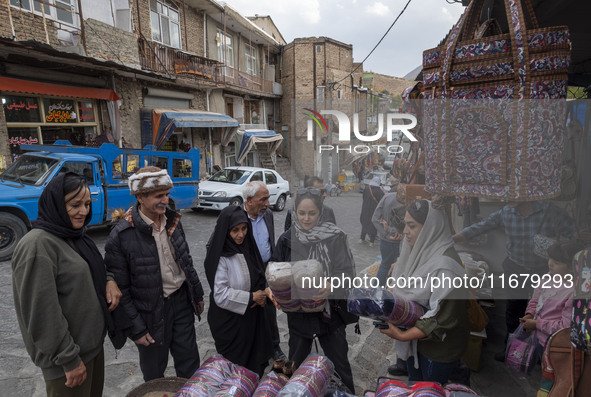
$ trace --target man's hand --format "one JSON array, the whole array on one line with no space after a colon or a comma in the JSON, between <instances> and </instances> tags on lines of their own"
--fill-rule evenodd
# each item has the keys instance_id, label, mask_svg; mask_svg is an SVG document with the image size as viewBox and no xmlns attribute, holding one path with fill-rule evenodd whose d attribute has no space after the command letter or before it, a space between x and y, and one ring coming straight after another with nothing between
<instances>
[{"instance_id":1,"label":"man's hand","mask_svg":"<svg viewBox=\"0 0 591 397\"><path fill-rule=\"evenodd\" d=\"M112 280L106 282L106 299L109 306L109 311L113 311L118 305L122 294L116 282Z\"/></svg>"},{"instance_id":2,"label":"man's hand","mask_svg":"<svg viewBox=\"0 0 591 397\"><path fill-rule=\"evenodd\" d=\"M452 236L454 243L459 244L466 244L467 240L465 236L461 233L457 233Z\"/></svg>"},{"instance_id":3,"label":"man's hand","mask_svg":"<svg viewBox=\"0 0 591 397\"><path fill-rule=\"evenodd\" d=\"M65 386L71 388L81 385L85 380L87 376L85 364L81 361L79 365L74 369L70 371L65 372L66 380Z\"/></svg>"},{"instance_id":4,"label":"man's hand","mask_svg":"<svg viewBox=\"0 0 591 397\"><path fill-rule=\"evenodd\" d=\"M151 344L155 343L155 341L148 332L145 335L136 340L134 340L135 343L139 345L148 346Z\"/></svg>"},{"instance_id":5,"label":"man's hand","mask_svg":"<svg viewBox=\"0 0 591 397\"><path fill-rule=\"evenodd\" d=\"M198 302L197 303L197 314L200 316L204 311L204 301L202 300Z\"/></svg>"},{"instance_id":6,"label":"man's hand","mask_svg":"<svg viewBox=\"0 0 591 397\"><path fill-rule=\"evenodd\" d=\"M253 308L257 305L264 307L266 303L267 295L264 290L260 290L253 292L253 298L254 304L250 307Z\"/></svg>"},{"instance_id":7,"label":"man's hand","mask_svg":"<svg viewBox=\"0 0 591 397\"><path fill-rule=\"evenodd\" d=\"M384 230L386 231L388 228L388 223L384 220L380 220L380 224L382 225Z\"/></svg>"}]
</instances>

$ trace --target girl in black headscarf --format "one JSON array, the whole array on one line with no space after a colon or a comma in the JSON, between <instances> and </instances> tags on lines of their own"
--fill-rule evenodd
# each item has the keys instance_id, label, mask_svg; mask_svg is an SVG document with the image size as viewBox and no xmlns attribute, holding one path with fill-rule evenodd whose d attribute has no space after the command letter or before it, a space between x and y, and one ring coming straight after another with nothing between
<instances>
[{"instance_id":1,"label":"girl in black headscarf","mask_svg":"<svg viewBox=\"0 0 591 397\"><path fill-rule=\"evenodd\" d=\"M244 210L237 206L229 206L220 213L214 230L210 238L204 265L207 279L211 289L208 321L217 351L233 363L243 366L261 375L273 353L269 323L264 307L267 302L265 271L254 237L251 224Z\"/></svg>"},{"instance_id":2,"label":"girl in black headscarf","mask_svg":"<svg viewBox=\"0 0 591 397\"><path fill-rule=\"evenodd\" d=\"M86 234L86 226L92 217L90 192L86 180L75 173L60 173L49 182L40 197L38 219L32 223L33 229L21 239L12 258L14 300L18 320L26 348L35 364L42 369L48 396L101 396L104 382L104 366L103 343L107 328L114 329L111 313L118 305L121 294L115 282L107 275L102 257L95 244Z\"/></svg>"}]
</instances>

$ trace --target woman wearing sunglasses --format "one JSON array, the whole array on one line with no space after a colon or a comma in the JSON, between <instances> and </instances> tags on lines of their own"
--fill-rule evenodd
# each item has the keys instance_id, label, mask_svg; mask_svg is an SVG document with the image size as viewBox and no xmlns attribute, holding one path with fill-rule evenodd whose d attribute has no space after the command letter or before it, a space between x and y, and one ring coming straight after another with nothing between
<instances>
[{"instance_id":1,"label":"woman wearing sunglasses","mask_svg":"<svg viewBox=\"0 0 591 397\"><path fill-rule=\"evenodd\" d=\"M295 221L289 229L279 237L273 261L295 261L309 259L315 259L322 264L324 276L338 277L343 276L354 277L354 260L348 245L346 234L333 223L320 221L323 209L321 189L303 188L298 190L295 200ZM351 367L347 357L348 348L345 330L348 320L335 299L330 299L322 312L287 312L289 335L289 359L294 361L297 367L301 364L310 352L314 338L317 337L326 356L334 363L336 371L347 388L354 393L354 386ZM319 297L328 297L330 287Z\"/></svg>"}]
</instances>

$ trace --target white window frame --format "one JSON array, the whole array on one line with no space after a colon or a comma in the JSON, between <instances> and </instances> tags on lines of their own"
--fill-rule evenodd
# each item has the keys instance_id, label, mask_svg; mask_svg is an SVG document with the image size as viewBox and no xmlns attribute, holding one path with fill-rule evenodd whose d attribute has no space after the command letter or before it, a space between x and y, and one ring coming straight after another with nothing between
<instances>
[{"instance_id":1,"label":"white window frame","mask_svg":"<svg viewBox=\"0 0 591 397\"><path fill-rule=\"evenodd\" d=\"M179 8L167 1L163 0L150 0L150 15L152 35L152 40L174 48L182 49L182 38L180 16ZM173 28L178 32L178 43L173 42ZM168 25L168 41L164 36L164 31L162 27ZM176 21L174 18L176 13ZM154 30L156 26L157 31Z\"/></svg>"},{"instance_id":2,"label":"white window frame","mask_svg":"<svg viewBox=\"0 0 591 397\"><path fill-rule=\"evenodd\" d=\"M259 67L258 62L258 49L254 46L250 45L249 43L245 43L245 53L246 73L251 74L249 75L257 76Z\"/></svg>"},{"instance_id":3,"label":"white window frame","mask_svg":"<svg viewBox=\"0 0 591 397\"><path fill-rule=\"evenodd\" d=\"M78 15L78 6L76 0L43 0L52 5L43 4L35 0L9 0L10 5L15 8L23 11L32 12L38 15L42 15L41 10L44 9L45 16L50 19L54 20L66 25L78 28L80 27L80 23ZM61 9L65 9L70 8L72 12L70 14L72 17L72 21L60 19L58 12L68 12ZM33 4L33 9L31 9L31 4ZM60 9L56 8L60 6Z\"/></svg>"},{"instance_id":4,"label":"white window frame","mask_svg":"<svg viewBox=\"0 0 591 397\"><path fill-rule=\"evenodd\" d=\"M316 98L317 102L324 102L325 96L325 86L317 86L317 93Z\"/></svg>"},{"instance_id":5,"label":"white window frame","mask_svg":"<svg viewBox=\"0 0 591 397\"><path fill-rule=\"evenodd\" d=\"M224 34L223 30L218 29L216 36L216 42L218 53L218 60L228 67L234 68L234 60L233 39L232 35ZM232 71L227 68L224 68L225 74L227 76L233 75Z\"/></svg>"}]
</instances>

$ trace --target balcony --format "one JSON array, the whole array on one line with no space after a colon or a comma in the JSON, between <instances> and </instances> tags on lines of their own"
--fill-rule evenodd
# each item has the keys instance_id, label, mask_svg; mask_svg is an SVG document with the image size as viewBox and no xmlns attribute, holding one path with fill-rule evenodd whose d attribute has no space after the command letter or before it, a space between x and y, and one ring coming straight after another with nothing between
<instances>
[{"instance_id":1,"label":"balcony","mask_svg":"<svg viewBox=\"0 0 591 397\"><path fill-rule=\"evenodd\" d=\"M274 82L266 79L243 72L228 66L223 66L219 69L225 69L224 76L225 74L225 83L236 86L243 87L247 89L263 92L269 94L275 94L274 87Z\"/></svg>"},{"instance_id":2,"label":"balcony","mask_svg":"<svg viewBox=\"0 0 591 397\"><path fill-rule=\"evenodd\" d=\"M140 63L143 69L165 74L171 77L179 77L202 81L205 80L216 84L224 82L221 73L220 63L214 60L187 53L175 48L170 47L154 42L149 42L143 36L138 39Z\"/></svg>"}]
</instances>

